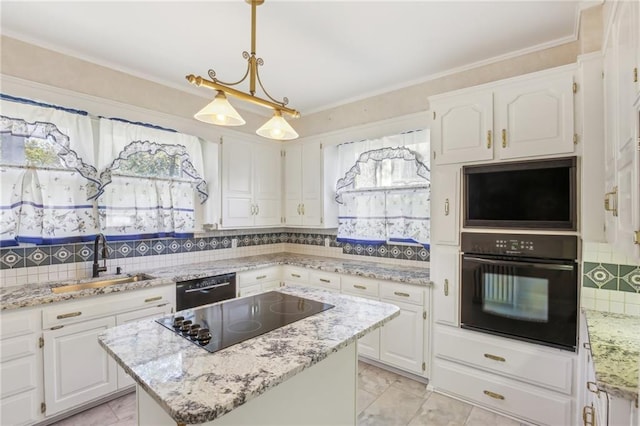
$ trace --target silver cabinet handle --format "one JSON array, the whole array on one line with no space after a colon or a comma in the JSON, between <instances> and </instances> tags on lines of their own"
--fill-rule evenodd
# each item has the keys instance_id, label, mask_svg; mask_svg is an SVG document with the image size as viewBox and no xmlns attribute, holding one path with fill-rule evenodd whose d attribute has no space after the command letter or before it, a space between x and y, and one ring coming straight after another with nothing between
<instances>
[{"instance_id":1,"label":"silver cabinet handle","mask_svg":"<svg viewBox=\"0 0 640 426\"><path fill-rule=\"evenodd\" d=\"M410 294L404 292L400 292L396 291L393 293L397 296L404 297L410 297Z\"/></svg>"},{"instance_id":2,"label":"silver cabinet handle","mask_svg":"<svg viewBox=\"0 0 640 426\"><path fill-rule=\"evenodd\" d=\"M293 273L291 273L291 276L297 278L301 278L301 275Z\"/></svg>"},{"instance_id":3,"label":"silver cabinet handle","mask_svg":"<svg viewBox=\"0 0 640 426\"><path fill-rule=\"evenodd\" d=\"M301 212L301 206L300 202L297 206L297 211L298 215L299 215L303 214Z\"/></svg>"},{"instance_id":4,"label":"silver cabinet handle","mask_svg":"<svg viewBox=\"0 0 640 426\"><path fill-rule=\"evenodd\" d=\"M257 280L259 280L267 278L267 275L259 275L261 276L257 276L256 279Z\"/></svg>"},{"instance_id":5,"label":"silver cabinet handle","mask_svg":"<svg viewBox=\"0 0 640 426\"><path fill-rule=\"evenodd\" d=\"M353 287L357 289L366 290L367 288L366 286L360 285L353 285Z\"/></svg>"},{"instance_id":6,"label":"silver cabinet handle","mask_svg":"<svg viewBox=\"0 0 640 426\"><path fill-rule=\"evenodd\" d=\"M57 315L57 319L65 319L79 316L82 314L79 310L78 312L67 313L65 314Z\"/></svg>"},{"instance_id":7,"label":"silver cabinet handle","mask_svg":"<svg viewBox=\"0 0 640 426\"><path fill-rule=\"evenodd\" d=\"M256 215L259 215L260 209L259 210L259 205L256 204Z\"/></svg>"},{"instance_id":8,"label":"silver cabinet handle","mask_svg":"<svg viewBox=\"0 0 640 426\"><path fill-rule=\"evenodd\" d=\"M305 207L304 203L300 205L302 206L301 207L302 215L305 215Z\"/></svg>"},{"instance_id":9,"label":"silver cabinet handle","mask_svg":"<svg viewBox=\"0 0 640 426\"><path fill-rule=\"evenodd\" d=\"M444 208L445 216L447 216L449 215L450 207L450 203L448 197L445 201Z\"/></svg>"},{"instance_id":10,"label":"silver cabinet handle","mask_svg":"<svg viewBox=\"0 0 640 426\"><path fill-rule=\"evenodd\" d=\"M330 283L331 281L327 279L320 278L319 281L326 283Z\"/></svg>"},{"instance_id":11,"label":"silver cabinet handle","mask_svg":"<svg viewBox=\"0 0 640 426\"><path fill-rule=\"evenodd\" d=\"M156 297L148 298L144 300L144 303L147 303L160 300L162 299L162 296L158 296Z\"/></svg>"},{"instance_id":12,"label":"silver cabinet handle","mask_svg":"<svg viewBox=\"0 0 640 426\"><path fill-rule=\"evenodd\" d=\"M449 295L449 283L448 279L445 279L444 282L444 295L447 296Z\"/></svg>"}]
</instances>

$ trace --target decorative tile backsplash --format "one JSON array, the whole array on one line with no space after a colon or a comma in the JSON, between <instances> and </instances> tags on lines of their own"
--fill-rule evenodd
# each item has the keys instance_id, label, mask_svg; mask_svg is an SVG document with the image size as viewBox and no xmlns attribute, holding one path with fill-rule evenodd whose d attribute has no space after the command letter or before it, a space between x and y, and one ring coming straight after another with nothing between
<instances>
[{"instance_id":1,"label":"decorative tile backsplash","mask_svg":"<svg viewBox=\"0 0 640 426\"><path fill-rule=\"evenodd\" d=\"M583 269L583 286L600 289L622 291L636 293L640 293L640 266L626 265L621 265L605 263L584 262Z\"/></svg>"},{"instance_id":2,"label":"decorative tile backsplash","mask_svg":"<svg viewBox=\"0 0 640 426\"><path fill-rule=\"evenodd\" d=\"M237 248L283 243L323 246L342 248L344 254L415 261L429 261L430 255L428 250L419 246L391 245L387 244L377 245L343 244L336 241L336 236L331 234L292 232L267 232L251 234L235 234L216 236L185 238L171 238L108 242L109 259L121 259L168 254L173 254L233 248L233 239L237 239ZM10 247L0 249L0 269L12 269L92 261L94 254L93 243L76 243L61 245L26 247Z\"/></svg>"}]
</instances>

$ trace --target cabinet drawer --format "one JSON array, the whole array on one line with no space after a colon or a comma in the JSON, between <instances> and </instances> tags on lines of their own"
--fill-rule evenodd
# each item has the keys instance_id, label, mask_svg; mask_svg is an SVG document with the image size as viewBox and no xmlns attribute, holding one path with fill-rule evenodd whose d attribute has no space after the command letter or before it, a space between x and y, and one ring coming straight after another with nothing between
<instances>
[{"instance_id":1,"label":"cabinet drawer","mask_svg":"<svg viewBox=\"0 0 640 426\"><path fill-rule=\"evenodd\" d=\"M385 299L398 301L418 305L423 305L424 301L424 288L417 286L405 285L388 282L380 282L380 297Z\"/></svg>"},{"instance_id":2,"label":"cabinet drawer","mask_svg":"<svg viewBox=\"0 0 640 426\"><path fill-rule=\"evenodd\" d=\"M37 369L35 356L30 356L19 359L2 363L0 366L0 387L1 393L0 398L5 398L12 395L37 388Z\"/></svg>"},{"instance_id":3,"label":"cabinet drawer","mask_svg":"<svg viewBox=\"0 0 640 426\"><path fill-rule=\"evenodd\" d=\"M239 289L238 293L238 297L242 297L249 296L261 293L262 292L262 288L261 284L255 284L248 286L250 285L245 286L241 289Z\"/></svg>"},{"instance_id":4,"label":"cabinet drawer","mask_svg":"<svg viewBox=\"0 0 640 426\"><path fill-rule=\"evenodd\" d=\"M571 395L572 391L574 360L570 355L565 356L547 352L542 349L528 348L508 340L495 338L491 336L476 336L471 332L466 332L458 330L444 330L438 327L434 337L434 346L437 357L445 358L526 382L532 384L544 387Z\"/></svg>"},{"instance_id":5,"label":"cabinet drawer","mask_svg":"<svg viewBox=\"0 0 640 426\"><path fill-rule=\"evenodd\" d=\"M25 312L17 312L3 313L1 317L0 339L5 339L17 336L20 336L40 331L41 309L31 310ZM4 348L5 342L1 342Z\"/></svg>"},{"instance_id":6,"label":"cabinet drawer","mask_svg":"<svg viewBox=\"0 0 640 426\"><path fill-rule=\"evenodd\" d=\"M283 269L283 280L294 283L297 282L305 284L309 283L309 271L303 268L292 267L290 266L285 266Z\"/></svg>"},{"instance_id":7,"label":"cabinet drawer","mask_svg":"<svg viewBox=\"0 0 640 426\"><path fill-rule=\"evenodd\" d=\"M333 290L340 291L340 285L341 279L340 275L315 271L309 271L309 284Z\"/></svg>"},{"instance_id":8,"label":"cabinet drawer","mask_svg":"<svg viewBox=\"0 0 640 426\"><path fill-rule=\"evenodd\" d=\"M88 319L108 316L141 308L170 303L174 306L175 294L175 286L163 286L161 287L123 292L112 295L92 297L82 301L62 303L46 308L42 312L44 330L56 326L82 322Z\"/></svg>"},{"instance_id":9,"label":"cabinet drawer","mask_svg":"<svg viewBox=\"0 0 640 426\"><path fill-rule=\"evenodd\" d=\"M379 282L370 279L347 276L341 276L341 288L343 292L355 295L360 295L364 297L377 298L379 294Z\"/></svg>"},{"instance_id":10,"label":"cabinet drawer","mask_svg":"<svg viewBox=\"0 0 640 426\"><path fill-rule=\"evenodd\" d=\"M436 388L475 402L483 406L522 418L537 424L548 425L566 425L575 424L571 422L572 402L571 398L551 391L547 391L503 378L485 373L439 359L436 359L434 364L434 378L437 383Z\"/></svg>"},{"instance_id":11,"label":"cabinet drawer","mask_svg":"<svg viewBox=\"0 0 640 426\"><path fill-rule=\"evenodd\" d=\"M281 269L278 265L273 267L263 268L255 270L242 272L236 275L238 286L241 287L250 286L256 284L260 284L264 282L279 280L281 273Z\"/></svg>"}]
</instances>

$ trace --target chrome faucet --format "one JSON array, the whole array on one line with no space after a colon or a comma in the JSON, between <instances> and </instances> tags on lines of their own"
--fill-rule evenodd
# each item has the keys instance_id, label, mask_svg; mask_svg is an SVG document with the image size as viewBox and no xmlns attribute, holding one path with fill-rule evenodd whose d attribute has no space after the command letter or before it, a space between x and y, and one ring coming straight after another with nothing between
<instances>
[{"instance_id":1,"label":"chrome faucet","mask_svg":"<svg viewBox=\"0 0 640 426\"><path fill-rule=\"evenodd\" d=\"M94 278L99 277L99 273L107 271L106 262L108 255L107 244L105 236L100 232L96 237L94 241L94 249L93 268L93 272L92 277ZM98 251L99 243L102 238L102 252L103 266L100 267L98 261Z\"/></svg>"}]
</instances>

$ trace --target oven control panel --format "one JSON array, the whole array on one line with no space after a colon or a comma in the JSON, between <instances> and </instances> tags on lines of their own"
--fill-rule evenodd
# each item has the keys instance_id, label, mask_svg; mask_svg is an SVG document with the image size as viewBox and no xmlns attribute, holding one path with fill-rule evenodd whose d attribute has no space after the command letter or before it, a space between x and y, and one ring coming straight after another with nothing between
<instances>
[{"instance_id":1,"label":"oven control panel","mask_svg":"<svg viewBox=\"0 0 640 426\"><path fill-rule=\"evenodd\" d=\"M577 237L573 235L545 234L511 234L463 232L461 236L461 251L466 253L530 257L556 259L569 259L574 260L578 258Z\"/></svg>"}]
</instances>

